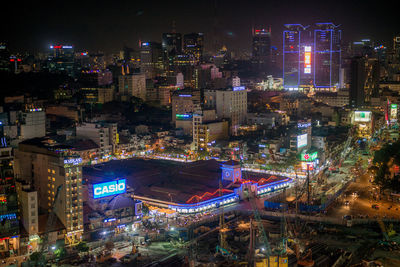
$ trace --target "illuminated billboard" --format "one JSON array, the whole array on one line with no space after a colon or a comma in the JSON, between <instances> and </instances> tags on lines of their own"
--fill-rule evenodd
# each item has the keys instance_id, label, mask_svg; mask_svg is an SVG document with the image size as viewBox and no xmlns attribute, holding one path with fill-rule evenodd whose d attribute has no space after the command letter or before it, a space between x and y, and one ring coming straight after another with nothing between
<instances>
[{"instance_id":1,"label":"illuminated billboard","mask_svg":"<svg viewBox=\"0 0 400 267\"><path fill-rule=\"evenodd\" d=\"M396 120L397 118L397 108L398 108L397 104L391 104L390 113L390 119L392 120Z\"/></svg>"},{"instance_id":2,"label":"illuminated billboard","mask_svg":"<svg viewBox=\"0 0 400 267\"><path fill-rule=\"evenodd\" d=\"M121 179L119 180L96 184L93 185L93 198L95 199L110 196L119 194L127 192L126 191L126 179Z\"/></svg>"},{"instance_id":3,"label":"illuminated billboard","mask_svg":"<svg viewBox=\"0 0 400 267\"><path fill-rule=\"evenodd\" d=\"M318 153L316 150L315 152L309 153L301 153L301 160L304 161L310 162L315 160L316 158L317 160Z\"/></svg>"},{"instance_id":4,"label":"illuminated billboard","mask_svg":"<svg viewBox=\"0 0 400 267\"><path fill-rule=\"evenodd\" d=\"M314 169L314 163L312 162L301 162L301 166L302 170L307 170L307 167L309 171L315 170Z\"/></svg>"},{"instance_id":5,"label":"illuminated billboard","mask_svg":"<svg viewBox=\"0 0 400 267\"><path fill-rule=\"evenodd\" d=\"M307 134L303 134L298 136L297 137L297 148L301 148L302 147L307 146Z\"/></svg>"},{"instance_id":6,"label":"illuminated billboard","mask_svg":"<svg viewBox=\"0 0 400 267\"><path fill-rule=\"evenodd\" d=\"M355 115L354 120L356 122L370 122L371 120L371 115L372 115L371 111L355 111Z\"/></svg>"},{"instance_id":7,"label":"illuminated billboard","mask_svg":"<svg viewBox=\"0 0 400 267\"><path fill-rule=\"evenodd\" d=\"M310 74L311 72L311 46L305 46L304 49L304 73L306 74Z\"/></svg>"}]
</instances>

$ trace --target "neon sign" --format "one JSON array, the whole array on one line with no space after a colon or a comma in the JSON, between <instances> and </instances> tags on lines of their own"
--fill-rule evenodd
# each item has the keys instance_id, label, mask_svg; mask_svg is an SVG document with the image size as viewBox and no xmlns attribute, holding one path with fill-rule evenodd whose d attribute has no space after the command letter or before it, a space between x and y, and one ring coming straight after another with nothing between
<instances>
[{"instance_id":1,"label":"neon sign","mask_svg":"<svg viewBox=\"0 0 400 267\"><path fill-rule=\"evenodd\" d=\"M183 119L189 119L193 116L190 114L176 114L176 119L182 120Z\"/></svg>"},{"instance_id":2,"label":"neon sign","mask_svg":"<svg viewBox=\"0 0 400 267\"><path fill-rule=\"evenodd\" d=\"M65 159L64 162L65 165L69 165L69 164L73 165L77 165L81 163L82 163L82 158L71 158L69 159Z\"/></svg>"},{"instance_id":3,"label":"neon sign","mask_svg":"<svg viewBox=\"0 0 400 267\"><path fill-rule=\"evenodd\" d=\"M305 53L304 54L304 73L306 74L310 74L311 72L311 46L305 46L304 49Z\"/></svg>"},{"instance_id":4,"label":"neon sign","mask_svg":"<svg viewBox=\"0 0 400 267\"><path fill-rule=\"evenodd\" d=\"M297 124L298 128L306 128L311 126L311 123L310 122L304 123L300 122Z\"/></svg>"},{"instance_id":5,"label":"neon sign","mask_svg":"<svg viewBox=\"0 0 400 267\"><path fill-rule=\"evenodd\" d=\"M233 91L240 91L245 90L245 86L235 86L237 87L233 87Z\"/></svg>"},{"instance_id":6,"label":"neon sign","mask_svg":"<svg viewBox=\"0 0 400 267\"><path fill-rule=\"evenodd\" d=\"M127 192L126 191L126 179L121 179L119 180L96 184L93 185L93 198L95 199L110 196L119 194Z\"/></svg>"}]
</instances>

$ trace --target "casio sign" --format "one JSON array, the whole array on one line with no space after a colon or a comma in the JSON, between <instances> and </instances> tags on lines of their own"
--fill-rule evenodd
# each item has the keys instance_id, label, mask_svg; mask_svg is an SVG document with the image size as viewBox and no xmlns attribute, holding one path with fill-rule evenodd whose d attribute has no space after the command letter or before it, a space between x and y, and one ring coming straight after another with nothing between
<instances>
[{"instance_id":1,"label":"casio sign","mask_svg":"<svg viewBox=\"0 0 400 267\"><path fill-rule=\"evenodd\" d=\"M126 192L126 179L121 179L119 180L96 184L93 185L93 193L94 199L120 194Z\"/></svg>"}]
</instances>

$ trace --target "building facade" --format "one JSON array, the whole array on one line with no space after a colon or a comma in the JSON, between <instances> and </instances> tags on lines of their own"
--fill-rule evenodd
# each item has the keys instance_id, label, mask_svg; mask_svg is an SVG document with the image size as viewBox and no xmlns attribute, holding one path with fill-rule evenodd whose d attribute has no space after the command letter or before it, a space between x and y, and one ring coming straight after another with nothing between
<instances>
[{"instance_id":1,"label":"building facade","mask_svg":"<svg viewBox=\"0 0 400 267\"><path fill-rule=\"evenodd\" d=\"M65 240L66 244L71 245L79 243L82 239L83 227L83 212L82 189L82 159L76 156L70 147L64 145L59 143L54 139L45 137L43 138L35 138L21 142L15 152L15 168L17 176L28 183L32 183L38 193L38 203L40 208L45 211L50 212L54 205L55 213L66 229Z\"/></svg>"}]
</instances>

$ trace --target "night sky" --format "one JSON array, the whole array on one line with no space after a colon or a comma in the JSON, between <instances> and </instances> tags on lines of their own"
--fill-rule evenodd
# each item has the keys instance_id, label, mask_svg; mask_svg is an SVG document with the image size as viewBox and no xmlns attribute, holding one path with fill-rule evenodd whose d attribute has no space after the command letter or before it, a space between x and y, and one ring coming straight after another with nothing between
<instances>
[{"instance_id":1,"label":"night sky","mask_svg":"<svg viewBox=\"0 0 400 267\"><path fill-rule=\"evenodd\" d=\"M1 28L1 39L8 41L11 51L42 51L51 43L74 44L78 50L116 52L126 45L137 49L139 40L146 41L161 41L161 33L172 31L172 21L175 21L177 32L185 33L194 32L205 32L206 49L211 49L214 44L224 44L234 51L250 51L252 24L271 25L273 45L280 46L282 36L283 24L296 23L307 25L317 22L331 22L341 25L344 41L351 41L363 38L370 38L390 46L393 36L400 33L400 23L395 1L333 1L290 1L286 0L270 1L239 1L219 0L153 1L149 0L111 1L56 1L30 1L26 3L15 1L7 8L8 12Z\"/></svg>"}]
</instances>

